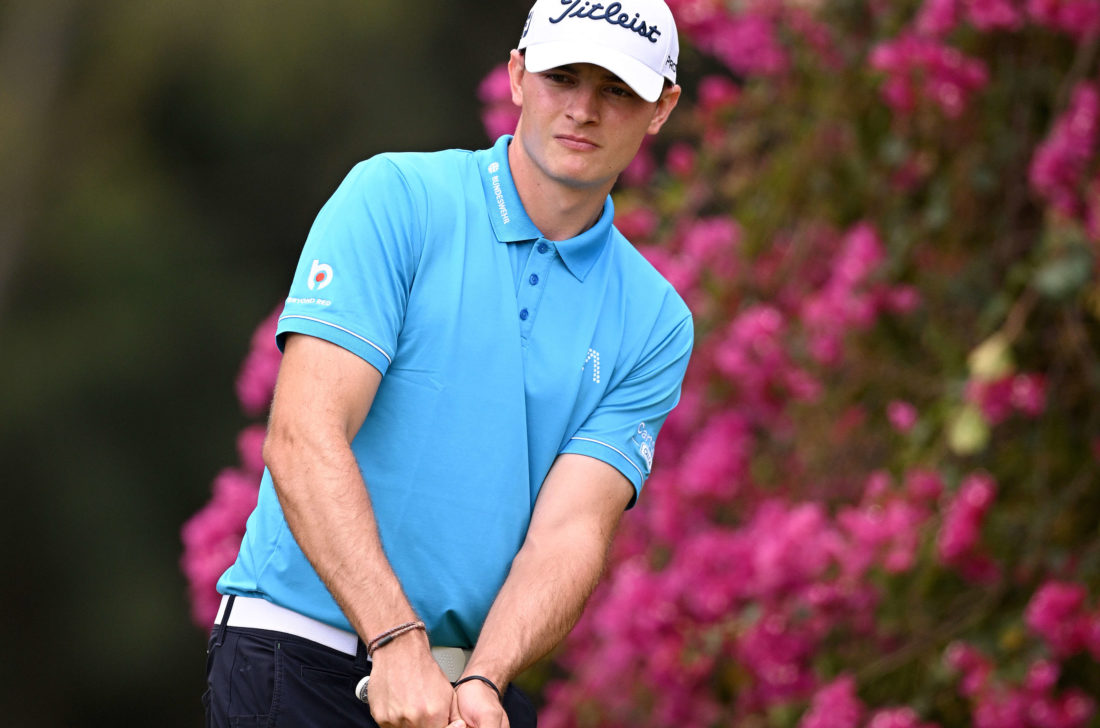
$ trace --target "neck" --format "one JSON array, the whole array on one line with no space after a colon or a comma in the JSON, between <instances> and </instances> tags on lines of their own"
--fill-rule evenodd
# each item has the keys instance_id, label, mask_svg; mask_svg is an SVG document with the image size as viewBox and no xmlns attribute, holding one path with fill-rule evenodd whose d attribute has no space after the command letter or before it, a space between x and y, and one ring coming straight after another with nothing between
<instances>
[{"instance_id":1,"label":"neck","mask_svg":"<svg viewBox=\"0 0 1100 728\"><path fill-rule=\"evenodd\" d=\"M552 241L560 241L572 238L590 228L598 221L606 198L614 184L614 179L605 184L589 187L572 186L548 176L524 153L518 133L508 148L509 165L515 186L526 213L545 238Z\"/></svg>"}]
</instances>

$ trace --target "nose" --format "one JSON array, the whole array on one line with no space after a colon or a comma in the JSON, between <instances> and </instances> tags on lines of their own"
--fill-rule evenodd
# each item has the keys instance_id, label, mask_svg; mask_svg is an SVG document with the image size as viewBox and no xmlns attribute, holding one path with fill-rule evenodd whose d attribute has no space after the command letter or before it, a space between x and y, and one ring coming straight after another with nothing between
<instances>
[{"instance_id":1,"label":"nose","mask_svg":"<svg viewBox=\"0 0 1100 728\"><path fill-rule=\"evenodd\" d=\"M566 116L579 125L598 123L599 119L599 105L598 90L594 85L581 83L577 85L570 95L569 102L566 108Z\"/></svg>"}]
</instances>

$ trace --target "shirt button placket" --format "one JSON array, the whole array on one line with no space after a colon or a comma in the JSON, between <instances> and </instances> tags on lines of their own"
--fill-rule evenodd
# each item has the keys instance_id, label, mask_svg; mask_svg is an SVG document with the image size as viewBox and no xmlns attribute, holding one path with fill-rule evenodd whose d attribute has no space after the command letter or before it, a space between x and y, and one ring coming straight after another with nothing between
<instances>
[{"instance_id":1,"label":"shirt button placket","mask_svg":"<svg viewBox=\"0 0 1100 728\"><path fill-rule=\"evenodd\" d=\"M528 260L525 271L526 277L518 292L519 316L521 323L521 333L523 338L527 338L533 325L538 303L545 287L550 266L554 257L554 248L548 241L540 240L536 245L535 249L539 255L531 256Z\"/></svg>"}]
</instances>

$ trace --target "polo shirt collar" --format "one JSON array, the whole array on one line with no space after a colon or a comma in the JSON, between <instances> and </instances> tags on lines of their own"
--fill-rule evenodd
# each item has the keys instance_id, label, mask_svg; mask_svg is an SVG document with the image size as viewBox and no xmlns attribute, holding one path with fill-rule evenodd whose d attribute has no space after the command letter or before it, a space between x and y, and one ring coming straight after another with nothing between
<instances>
[{"instance_id":1,"label":"polo shirt collar","mask_svg":"<svg viewBox=\"0 0 1100 728\"><path fill-rule=\"evenodd\" d=\"M497 240L502 243L513 243L540 239L541 233L528 216L522 205L511 174L508 159L508 146L512 139L512 135L502 135L491 149L485 150L479 154L479 170L482 178L489 219ZM582 281L603 252L611 236L614 207L609 195L598 220L591 228L568 240L553 243L566 266L575 277Z\"/></svg>"}]
</instances>

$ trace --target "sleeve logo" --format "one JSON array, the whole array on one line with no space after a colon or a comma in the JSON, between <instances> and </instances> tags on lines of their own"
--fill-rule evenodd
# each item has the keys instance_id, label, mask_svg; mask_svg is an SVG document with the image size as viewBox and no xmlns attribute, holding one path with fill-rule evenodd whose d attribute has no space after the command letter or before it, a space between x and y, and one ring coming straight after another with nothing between
<instances>
[{"instance_id":1,"label":"sleeve logo","mask_svg":"<svg viewBox=\"0 0 1100 728\"><path fill-rule=\"evenodd\" d=\"M321 263L316 258L312 264L308 280L308 286L309 290L321 290L331 283L333 275L333 270L330 265Z\"/></svg>"},{"instance_id":2,"label":"sleeve logo","mask_svg":"<svg viewBox=\"0 0 1100 728\"><path fill-rule=\"evenodd\" d=\"M654 454L654 439L647 430L644 422L638 425L635 435L632 440L639 454L645 462L647 471L651 472Z\"/></svg>"}]
</instances>

